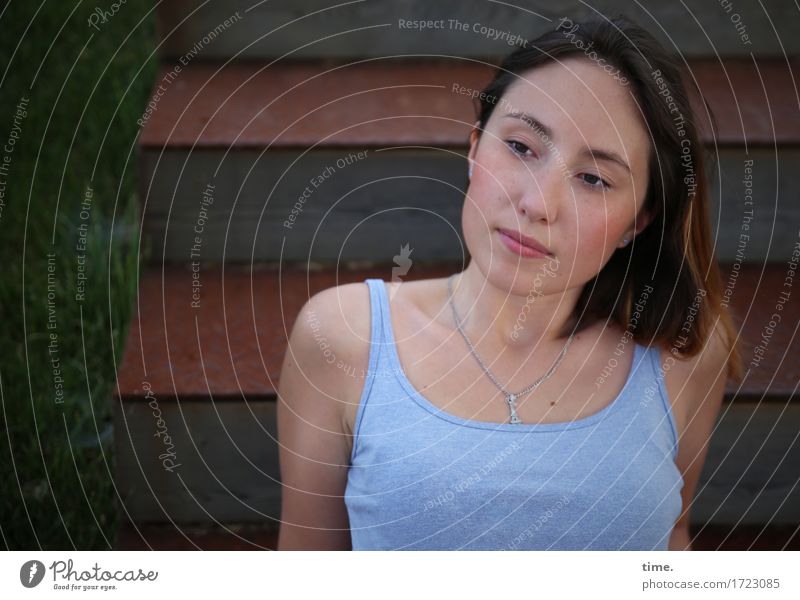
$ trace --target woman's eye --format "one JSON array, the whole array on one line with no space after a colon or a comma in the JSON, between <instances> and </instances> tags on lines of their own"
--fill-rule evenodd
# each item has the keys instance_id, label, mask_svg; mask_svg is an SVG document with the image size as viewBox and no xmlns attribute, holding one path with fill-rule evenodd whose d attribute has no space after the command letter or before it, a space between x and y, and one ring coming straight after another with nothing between
<instances>
[{"instance_id":1,"label":"woman's eye","mask_svg":"<svg viewBox=\"0 0 800 600\"><path fill-rule=\"evenodd\" d=\"M511 148L514 153L521 156L524 156L526 151L531 149L523 143L514 140L510 140L506 142Z\"/></svg>"},{"instance_id":2,"label":"woman's eye","mask_svg":"<svg viewBox=\"0 0 800 600\"><path fill-rule=\"evenodd\" d=\"M591 188L600 189L608 189L611 187L610 184L598 176L590 173L586 173L582 175L584 183Z\"/></svg>"}]
</instances>

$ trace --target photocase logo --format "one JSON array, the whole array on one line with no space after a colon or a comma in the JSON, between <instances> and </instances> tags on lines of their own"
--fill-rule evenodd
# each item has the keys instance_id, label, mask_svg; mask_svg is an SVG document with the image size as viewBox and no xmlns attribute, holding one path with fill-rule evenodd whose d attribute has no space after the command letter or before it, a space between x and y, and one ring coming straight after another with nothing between
<instances>
[{"instance_id":1,"label":"photocase logo","mask_svg":"<svg viewBox=\"0 0 800 600\"><path fill-rule=\"evenodd\" d=\"M20 580L23 586L27 588L32 588L37 586L43 580L45 573L45 567L43 563L37 560L30 560L23 564L20 570Z\"/></svg>"},{"instance_id":2,"label":"photocase logo","mask_svg":"<svg viewBox=\"0 0 800 600\"><path fill-rule=\"evenodd\" d=\"M394 256L393 261L396 266L392 268L392 275L391 282L402 281L401 277L405 276L408 272L412 264L410 257L411 252L413 252L413 249L409 249L409 245L408 243L400 248L400 254ZM396 289L394 287L391 292L392 296Z\"/></svg>"}]
</instances>

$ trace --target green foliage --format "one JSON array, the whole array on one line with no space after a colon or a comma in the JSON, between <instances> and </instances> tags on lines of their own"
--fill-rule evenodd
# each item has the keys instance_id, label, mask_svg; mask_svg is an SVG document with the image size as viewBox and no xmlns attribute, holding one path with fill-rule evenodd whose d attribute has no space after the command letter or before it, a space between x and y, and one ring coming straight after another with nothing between
<instances>
[{"instance_id":1,"label":"green foliage","mask_svg":"<svg viewBox=\"0 0 800 600\"><path fill-rule=\"evenodd\" d=\"M89 15L100 5L62 2L9 3L0 17L4 34L0 38L0 164L8 156L0 223L0 254L3 276L0 280L0 356L0 481L0 540L6 549L109 549L112 545L119 513L113 481L112 390L134 304L138 254L138 203L135 191L138 124L156 76L154 4L141 0L130 0L97 31L88 25ZM19 135L11 153L3 149L13 131ZM82 297L78 296L81 272L85 277ZM79 244L81 227L85 228L85 248ZM63 396L59 396L57 377L61 376ZM81 209L90 189L92 201ZM24 114L16 108L26 99Z\"/></svg>"}]
</instances>

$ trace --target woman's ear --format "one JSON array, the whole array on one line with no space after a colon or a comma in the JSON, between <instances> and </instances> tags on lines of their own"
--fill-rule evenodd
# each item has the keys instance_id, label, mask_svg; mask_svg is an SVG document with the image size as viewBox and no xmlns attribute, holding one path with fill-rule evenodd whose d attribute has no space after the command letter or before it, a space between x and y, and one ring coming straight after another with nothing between
<instances>
[{"instance_id":1,"label":"woman's ear","mask_svg":"<svg viewBox=\"0 0 800 600\"><path fill-rule=\"evenodd\" d=\"M640 215L637 219L635 230L635 235L639 235L644 229L648 227L653 220L655 215L649 211L642 210Z\"/></svg>"},{"instance_id":2,"label":"woman's ear","mask_svg":"<svg viewBox=\"0 0 800 600\"><path fill-rule=\"evenodd\" d=\"M618 244L617 248L622 248L628 245L632 241L634 237L638 235L652 222L654 215L650 212L642 210L636 220L635 226L633 226L624 233L622 241Z\"/></svg>"}]
</instances>

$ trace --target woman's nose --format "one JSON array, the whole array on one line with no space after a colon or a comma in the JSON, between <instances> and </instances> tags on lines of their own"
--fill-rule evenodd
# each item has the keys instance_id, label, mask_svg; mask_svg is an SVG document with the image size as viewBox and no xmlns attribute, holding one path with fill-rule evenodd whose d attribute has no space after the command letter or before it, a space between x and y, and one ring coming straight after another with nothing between
<instances>
[{"instance_id":1,"label":"woman's nose","mask_svg":"<svg viewBox=\"0 0 800 600\"><path fill-rule=\"evenodd\" d=\"M563 172L553 160L553 164L539 166L524 173L522 188L520 196L518 210L531 221L538 221L552 222L557 219L559 209L567 192L567 184Z\"/></svg>"}]
</instances>

